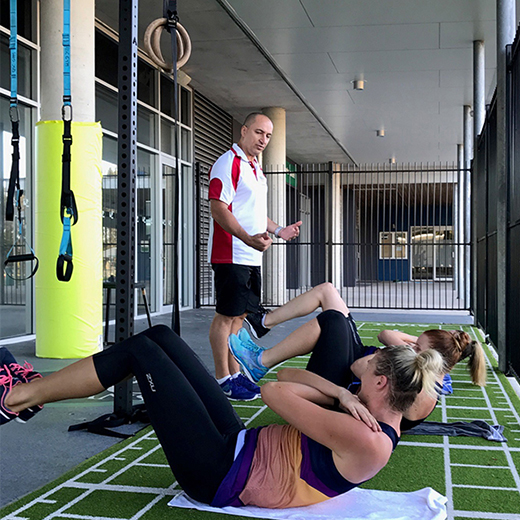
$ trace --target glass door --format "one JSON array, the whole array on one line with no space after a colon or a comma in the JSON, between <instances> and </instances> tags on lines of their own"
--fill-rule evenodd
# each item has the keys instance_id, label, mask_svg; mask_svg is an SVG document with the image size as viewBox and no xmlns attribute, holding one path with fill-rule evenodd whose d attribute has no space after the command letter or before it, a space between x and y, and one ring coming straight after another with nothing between
<instances>
[{"instance_id":1,"label":"glass door","mask_svg":"<svg viewBox=\"0 0 520 520\"><path fill-rule=\"evenodd\" d=\"M193 308L194 292L194 221L193 216L194 206L193 201L194 195L192 167L180 161L181 176L176 183L175 161L167 161L163 159L162 170L162 237L163 245L162 262L163 282L162 286L163 294L162 302L163 306L173 305L173 277L175 246L174 237L175 225L177 225L179 233L178 261L179 285L179 302L181 308ZM180 189L179 198L179 215L174 215L176 189Z\"/></svg>"},{"instance_id":2,"label":"glass door","mask_svg":"<svg viewBox=\"0 0 520 520\"><path fill-rule=\"evenodd\" d=\"M435 280L453 280L455 251L453 232L452 227L445 227L437 230L435 240L436 240L435 255Z\"/></svg>"},{"instance_id":3,"label":"glass door","mask_svg":"<svg viewBox=\"0 0 520 520\"><path fill-rule=\"evenodd\" d=\"M453 230L451 226L413 226L411 229L411 249L412 257L411 268L413 280L453 280L454 247L453 238Z\"/></svg>"},{"instance_id":4,"label":"glass door","mask_svg":"<svg viewBox=\"0 0 520 520\"><path fill-rule=\"evenodd\" d=\"M157 252L153 229L155 220L152 210L155 206L153 184L155 176L154 169L156 155L141 149L137 149L137 158L136 195L135 203L136 217L136 281L139 288L144 285L151 312L156 311L155 279L153 267L153 258ZM143 298L137 298L139 315L145 315Z\"/></svg>"},{"instance_id":5,"label":"glass door","mask_svg":"<svg viewBox=\"0 0 520 520\"><path fill-rule=\"evenodd\" d=\"M175 226L178 220L175 214L176 180L175 164L168 164L163 162L162 167L162 240L163 244L162 251L162 293L162 306L169 306L173 304L173 283L175 244Z\"/></svg>"}]
</instances>

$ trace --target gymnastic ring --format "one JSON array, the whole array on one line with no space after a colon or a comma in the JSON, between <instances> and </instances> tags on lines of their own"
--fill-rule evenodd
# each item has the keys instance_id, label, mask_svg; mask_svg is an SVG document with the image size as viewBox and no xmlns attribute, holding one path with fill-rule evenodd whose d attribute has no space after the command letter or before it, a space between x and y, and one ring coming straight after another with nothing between
<instances>
[{"instance_id":1,"label":"gymnastic ring","mask_svg":"<svg viewBox=\"0 0 520 520\"><path fill-rule=\"evenodd\" d=\"M173 72L173 63L167 63L164 59L160 47L160 41L162 29L167 26L167 18L160 18L151 22L146 29L144 36L144 47L154 63L167 72ZM181 68L188 60L191 54L191 41L186 30L181 24L177 23L177 69Z\"/></svg>"}]
</instances>

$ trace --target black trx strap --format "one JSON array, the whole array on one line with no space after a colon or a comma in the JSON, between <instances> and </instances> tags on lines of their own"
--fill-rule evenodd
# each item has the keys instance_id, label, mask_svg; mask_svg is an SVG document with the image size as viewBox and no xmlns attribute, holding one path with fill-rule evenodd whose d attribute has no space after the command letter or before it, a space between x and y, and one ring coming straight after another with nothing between
<instances>
[{"instance_id":1,"label":"black trx strap","mask_svg":"<svg viewBox=\"0 0 520 520\"><path fill-rule=\"evenodd\" d=\"M10 36L9 40L10 58L11 82L11 92L9 113L11 122L12 134L11 145L12 143L12 163L9 182L6 212L6 221L14 221L14 210L15 190L20 192L19 175L19 161L20 157L19 150L19 117L17 95L17 0L10 0Z\"/></svg>"},{"instance_id":2,"label":"black trx strap","mask_svg":"<svg viewBox=\"0 0 520 520\"><path fill-rule=\"evenodd\" d=\"M163 16L167 21L166 27L171 36L174 85L174 149L176 166L175 185L175 205L173 215L178 219L179 211L179 177L180 173L179 169L178 146L178 127L177 123L178 115L178 100L177 59L177 23L180 21L177 13L177 0L164 0L163 5ZM178 270L178 222L175 222L174 227L173 277L173 289L172 328L176 333L180 335L179 289Z\"/></svg>"},{"instance_id":3,"label":"black trx strap","mask_svg":"<svg viewBox=\"0 0 520 520\"><path fill-rule=\"evenodd\" d=\"M70 280L73 272L73 264L72 260L73 254L71 234L71 227L78 222L78 213L75 198L70 185L71 152L72 138L71 132L72 114L70 64L70 0L64 0L63 31L63 51L64 65L63 70L64 90L62 112L62 118L64 127L62 139L63 143L62 166L62 186L60 204L60 217L63 224L63 230L56 270L58 280L66 282Z\"/></svg>"},{"instance_id":4,"label":"black trx strap","mask_svg":"<svg viewBox=\"0 0 520 520\"><path fill-rule=\"evenodd\" d=\"M19 116L17 94L17 0L10 0L10 36L9 41L11 81L11 92L9 113L11 122L12 142L12 160L6 206L6 221L14 221L14 208L16 203L17 212L18 228L17 236L4 261L4 269L7 276L15 280L25 280L33 277L39 267L39 262L33 250L24 238L23 229L22 201L23 191L20 186L19 169L20 154L19 149L20 136L19 131ZM24 262L33 262L31 273L26 276Z\"/></svg>"}]
</instances>

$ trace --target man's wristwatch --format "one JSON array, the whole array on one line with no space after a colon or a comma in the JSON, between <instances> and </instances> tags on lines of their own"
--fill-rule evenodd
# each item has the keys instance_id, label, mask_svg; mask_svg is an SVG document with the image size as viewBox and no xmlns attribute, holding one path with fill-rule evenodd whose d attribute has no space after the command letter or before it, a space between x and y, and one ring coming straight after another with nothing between
<instances>
[{"instance_id":1,"label":"man's wristwatch","mask_svg":"<svg viewBox=\"0 0 520 520\"><path fill-rule=\"evenodd\" d=\"M282 226L279 226L275 229L274 234L277 238L278 237L280 232L283 228Z\"/></svg>"}]
</instances>

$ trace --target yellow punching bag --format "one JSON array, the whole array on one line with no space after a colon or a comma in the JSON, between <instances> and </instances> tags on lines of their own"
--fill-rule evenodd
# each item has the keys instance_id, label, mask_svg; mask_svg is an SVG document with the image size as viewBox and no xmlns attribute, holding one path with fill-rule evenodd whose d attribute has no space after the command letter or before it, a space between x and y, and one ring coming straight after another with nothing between
<instances>
[{"instance_id":1,"label":"yellow punching bag","mask_svg":"<svg viewBox=\"0 0 520 520\"><path fill-rule=\"evenodd\" d=\"M63 121L42 121L36 124L35 248L40 261L40 267L35 277L36 349L37 357L52 358L84 358L102 349L102 276L102 172L101 168L102 152L102 132L100 123L72 122L71 171L70 178L71 188L75 196L78 213L78 221L71 229L73 253L73 271L71 279L67 282L57 281L56 266L63 229L60 217L60 205L62 177Z\"/></svg>"}]
</instances>

